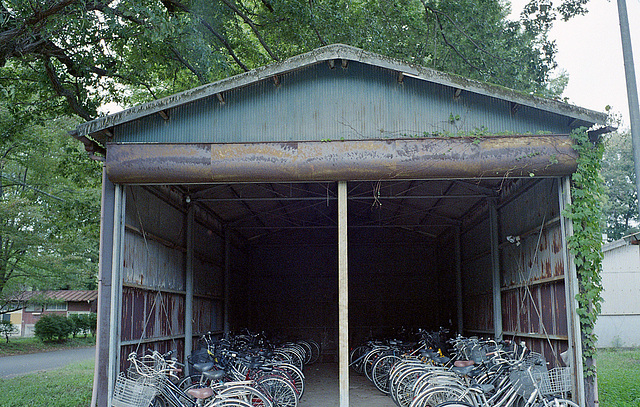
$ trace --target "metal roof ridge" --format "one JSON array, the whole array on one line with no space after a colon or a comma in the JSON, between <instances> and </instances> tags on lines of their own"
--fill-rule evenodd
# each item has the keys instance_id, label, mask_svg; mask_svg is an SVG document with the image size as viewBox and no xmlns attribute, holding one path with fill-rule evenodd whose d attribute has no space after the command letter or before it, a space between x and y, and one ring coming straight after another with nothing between
<instances>
[{"instance_id":1,"label":"metal roof ridge","mask_svg":"<svg viewBox=\"0 0 640 407\"><path fill-rule=\"evenodd\" d=\"M414 78L427 81L486 96L500 99L596 124L604 125L608 115L560 101L527 94L497 85L486 83L403 61L344 44L332 44L277 62L256 68L249 71L148 102L78 125L74 137L79 138L128 122L188 103L216 95L229 90L246 86L274 76L335 59L343 59L397 71Z\"/></svg>"}]
</instances>

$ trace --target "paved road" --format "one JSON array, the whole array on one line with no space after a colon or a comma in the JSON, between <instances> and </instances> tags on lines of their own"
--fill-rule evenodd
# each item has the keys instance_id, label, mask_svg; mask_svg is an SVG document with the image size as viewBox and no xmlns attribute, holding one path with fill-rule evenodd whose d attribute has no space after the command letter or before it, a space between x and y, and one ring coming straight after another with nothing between
<instances>
[{"instance_id":1,"label":"paved road","mask_svg":"<svg viewBox=\"0 0 640 407\"><path fill-rule=\"evenodd\" d=\"M77 348L30 354L22 355L0 357L0 379L5 379L42 371L50 371L76 362L94 359L95 355L95 347Z\"/></svg>"}]
</instances>

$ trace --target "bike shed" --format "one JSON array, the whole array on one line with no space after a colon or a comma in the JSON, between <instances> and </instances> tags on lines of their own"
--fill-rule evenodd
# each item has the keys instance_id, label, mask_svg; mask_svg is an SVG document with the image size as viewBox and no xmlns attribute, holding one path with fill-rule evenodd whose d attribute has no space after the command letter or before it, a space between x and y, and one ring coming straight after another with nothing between
<instances>
[{"instance_id":1,"label":"bike shed","mask_svg":"<svg viewBox=\"0 0 640 407\"><path fill-rule=\"evenodd\" d=\"M97 357L92 405L108 406L115 378L130 351L177 349L181 361L191 352L200 336L209 331L220 334L243 328L315 339L323 345L326 360L338 361L340 407L349 406L348 349L367 336L387 334L397 327L435 329L446 327L457 333L521 340L556 364L560 353L569 350L577 400L584 405L581 350L580 331L574 298L578 281L566 243L572 224L561 213L570 202L570 177L577 167L570 131L586 126L594 139L609 130L604 114L431 70L343 45L331 45L293 58L81 124L74 134L92 155L104 160Z\"/></svg>"}]
</instances>

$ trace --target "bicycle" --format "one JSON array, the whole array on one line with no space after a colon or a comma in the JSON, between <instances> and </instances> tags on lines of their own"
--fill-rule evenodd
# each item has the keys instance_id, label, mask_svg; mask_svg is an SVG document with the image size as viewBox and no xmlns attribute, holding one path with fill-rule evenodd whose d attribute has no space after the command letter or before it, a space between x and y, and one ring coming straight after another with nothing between
<instances>
[{"instance_id":1,"label":"bicycle","mask_svg":"<svg viewBox=\"0 0 640 407\"><path fill-rule=\"evenodd\" d=\"M151 355L147 355L140 359L134 351L126 358L130 363L129 376L128 380L124 375L120 375L115 387L112 402L112 407L164 407L168 406L177 407L254 407L248 402L236 397L233 393L227 393L221 388L195 385L185 390L181 389L172 379L177 379L176 373L178 365L177 361L168 359L173 351L163 355L155 351ZM131 387L134 383L139 385L143 398L133 398L131 392L123 391L127 384ZM149 395L153 396L149 401Z\"/></svg>"}]
</instances>

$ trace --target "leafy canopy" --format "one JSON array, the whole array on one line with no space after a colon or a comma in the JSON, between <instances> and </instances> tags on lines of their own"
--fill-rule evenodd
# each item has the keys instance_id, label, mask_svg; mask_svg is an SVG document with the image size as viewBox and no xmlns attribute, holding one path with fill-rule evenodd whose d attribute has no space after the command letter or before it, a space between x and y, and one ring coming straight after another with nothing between
<instances>
[{"instance_id":1,"label":"leafy canopy","mask_svg":"<svg viewBox=\"0 0 640 407\"><path fill-rule=\"evenodd\" d=\"M98 107L107 102L132 104L184 90L332 43L344 43L407 61L528 92L558 96L549 86L550 72L554 67L555 44L546 37L554 20L584 13L587 0L565 0L554 5L551 0L530 0L519 21L508 21L509 4L503 0L233 0L122 0L117 2L102 0L3 0L0 4L0 68L10 66L10 75L0 73L0 87L7 93L17 95L29 90L34 96L34 108L76 115L86 120L96 117Z\"/></svg>"}]
</instances>

